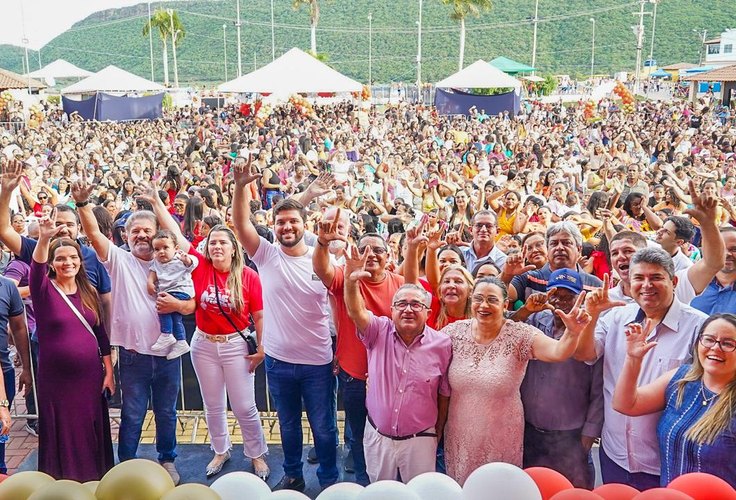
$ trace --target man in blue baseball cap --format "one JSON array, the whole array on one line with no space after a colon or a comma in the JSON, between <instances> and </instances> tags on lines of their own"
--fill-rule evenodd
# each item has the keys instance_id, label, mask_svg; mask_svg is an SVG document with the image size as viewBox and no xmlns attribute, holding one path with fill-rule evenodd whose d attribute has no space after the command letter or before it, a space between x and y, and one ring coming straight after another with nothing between
<instances>
[{"instance_id":1,"label":"man in blue baseball cap","mask_svg":"<svg viewBox=\"0 0 736 500\"><path fill-rule=\"evenodd\" d=\"M603 419L602 362L590 366L582 362L571 359L560 363L550 363L534 360L529 363L521 390L525 418L524 467L547 467L558 471L567 477L575 487L589 488L593 486L594 474L587 457L593 443L600 435ZM518 321L525 321L539 329L547 336L556 339L562 336L565 326L554 311L558 309L569 313L578 297L583 291L583 282L580 273L572 269L563 268L551 272L547 284L547 293L533 293L513 318Z\"/></svg>"}]
</instances>

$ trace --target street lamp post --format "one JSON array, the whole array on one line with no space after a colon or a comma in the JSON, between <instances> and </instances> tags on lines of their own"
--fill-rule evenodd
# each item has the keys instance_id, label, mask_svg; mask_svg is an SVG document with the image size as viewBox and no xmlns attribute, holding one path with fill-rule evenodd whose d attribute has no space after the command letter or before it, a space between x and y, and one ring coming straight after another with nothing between
<instances>
[{"instance_id":1,"label":"street lamp post","mask_svg":"<svg viewBox=\"0 0 736 500\"><path fill-rule=\"evenodd\" d=\"M592 23L592 42L591 55L591 59L590 78L592 83L594 74L595 56L595 38L596 20L593 18L589 18Z\"/></svg>"},{"instance_id":2,"label":"street lamp post","mask_svg":"<svg viewBox=\"0 0 736 500\"><path fill-rule=\"evenodd\" d=\"M239 78L242 74L242 70L241 47L241 29L240 4L240 0L236 0L236 18L237 16L236 25L237 54L237 63L238 61L237 72Z\"/></svg>"},{"instance_id":3,"label":"street lamp post","mask_svg":"<svg viewBox=\"0 0 736 500\"><path fill-rule=\"evenodd\" d=\"M416 83L418 93L421 83L421 63L422 45L421 47L422 39L422 20L423 0L419 0L419 18L417 23L418 27L418 34L417 61L417 79Z\"/></svg>"},{"instance_id":4,"label":"street lamp post","mask_svg":"<svg viewBox=\"0 0 736 500\"><path fill-rule=\"evenodd\" d=\"M274 16L274 0L271 0L270 4L271 16L271 31L272 53L272 60L275 60L275 39Z\"/></svg>"},{"instance_id":5,"label":"street lamp post","mask_svg":"<svg viewBox=\"0 0 736 500\"><path fill-rule=\"evenodd\" d=\"M655 35L656 21L658 0L650 0L651 3L653 3L653 10L651 43L649 56L650 64L650 68L652 67L651 65L654 58Z\"/></svg>"},{"instance_id":6,"label":"street lamp post","mask_svg":"<svg viewBox=\"0 0 736 500\"><path fill-rule=\"evenodd\" d=\"M538 20L538 14L539 0L535 0L535 9L533 21L533 33L532 56L531 65L534 70L531 75L536 75L536 62L537 42Z\"/></svg>"},{"instance_id":7,"label":"street lamp post","mask_svg":"<svg viewBox=\"0 0 736 500\"><path fill-rule=\"evenodd\" d=\"M641 64L643 45L644 23L644 17L645 13L644 11L646 0L639 0L640 4L639 23L636 28L637 42L636 67L635 70L634 94L638 93L640 84L641 72Z\"/></svg>"},{"instance_id":8,"label":"street lamp post","mask_svg":"<svg viewBox=\"0 0 736 500\"><path fill-rule=\"evenodd\" d=\"M368 47L369 51L368 70L369 75L368 76L368 82L369 88L372 84L372 13L369 13L368 17L369 29L369 40Z\"/></svg>"},{"instance_id":9,"label":"street lamp post","mask_svg":"<svg viewBox=\"0 0 736 500\"><path fill-rule=\"evenodd\" d=\"M223 40L224 62L224 75L225 81L228 81L227 55L226 33L226 29L227 25L223 23L222 29L223 27Z\"/></svg>"}]
</instances>

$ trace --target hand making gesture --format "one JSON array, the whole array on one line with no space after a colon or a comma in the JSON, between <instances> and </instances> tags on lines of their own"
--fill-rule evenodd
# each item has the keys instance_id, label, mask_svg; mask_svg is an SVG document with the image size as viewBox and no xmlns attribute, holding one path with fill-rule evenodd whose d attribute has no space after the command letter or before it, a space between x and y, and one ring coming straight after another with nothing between
<instances>
[{"instance_id":1,"label":"hand making gesture","mask_svg":"<svg viewBox=\"0 0 736 500\"><path fill-rule=\"evenodd\" d=\"M257 173L254 174L252 170L252 155L249 154L246 162L239 158L237 159L232 168L233 176L236 186L240 187L244 187L261 178L261 174Z\"/></svg>"},{"instance_id":2,"label":"hand making gesture","mask_svg":"<svg viewBox=\"0 0 736 500\"><path fill-rule=\"evenodd\" d=\"M689 182L689 192L693 207L685 210L684 213L696 219L701 225L704 223L716 221L719 202L718 198L715 196L710 196L703 193L699 193L692 179Z\"/></svg>"},{"instance_id":3,"label":"hand making gesture","mask_svg":"<svg viewBox=\"0 0 736 500\"><path fill-rule=\"evenodd\" d=\"M19 185L23 170L23 163L15 158L3 163L2 168L2 172L0 176L0 186L3 191L12 191Z\"/></svg>"},{"instance_id":4,"label":"hand making gesture","mask_svg":"<svg viewBox=\"0 0 736 500\"><path fill-rule=\"evenodd\" d=\"M592 319L590 314L583 308L586 292L584 291L579 294L571 311L567 313L559 309L555 309L554 313L558 315L565 325L568 333L572 334L575 338L579 336Z\"/></svg>"},{"instance_id":5,"label":"hand making gesture","mask_svg":"<svg viewBox=\"0 0 736 500\"><path fill-rule=\"evenodd\" d=\"M415 249L424 243L425 245L428 241L428 237L423 234L429 219L425 213L417 225L408 229L406 232L406 243L408 248Z\"/></svg>"},{"instance_id":6,"label":"hand making gesture","mask_svg":"<svg viewBox=\"0 0 736 500\"><path fill-rule=\"evenodd\" d=\"M631 358L640 360L652 349L657 345L657 342L647 342L646 339L653 329L653 324L648 318L643 324L634 323L628 324L625 331L626 337L626 348L627 356Z\"/></svg>"},{"instance_id":7,"label":"hand making gesture","mask_svg":"<svg viewBox=\"0 0 736 500\"><path fill-rule=\"evenodd\" d=\"M350 281L357 281L368 278L370 277L370 273L365 270L366 263L372 251L371 247L367 246L361 253L355 245L351 245L345 255L345 267L344 271L346 278Z\"/></svg>"},{"instance_id":8,"label":"hand making gesture","mask_svg":"<svg viewBox=\"0 0 736 500\"><path fill-rule=\"evenodd\" d=\"M588 295L585 307L590 314L594 316L598 316L603 312L614 307L623 306L627 305L627 303L622 301L611 300L609 296L609 289L610 279L608 274L604 274L604 278L602 287L597 289L589 294Z\"/></svg>"},{"instance_id":9,"label":"hand making gesture","mask_svg":"<svg viewBox=\"0 0 736 500\"><path fill-rule=\"evenodd\" d=\"M554 311L555 309L548 301L548 294L546 293L537 292L530 295L525 302L524 307L529 313L535 313L540 312L544 310L549 310Z\"/></svg>"},{"instance_id":10,"label":"hand making gesture","mask_svg":"<svg viewBox=\"0 0 736 500\"><path fill-rule=\"evenodd\" d=\"M87 202L95 188L95 186L88 183L84 180L79 180L72 183L71 192L72 196L76 203Z\"/></svg>"},{"instance_id":11,"label":"hand making gesture","mask_svg":"<svg viewBox=\"0 0 736 500\"><path fill-rule=\"evenodd\" d=\"M340 241L347 242L347 237L337 232L341 214L341 209L337 208L333 221L322 221L317 224L318 234L318 243L326 247L332 241Z\"/></svg>"}]
</instances>

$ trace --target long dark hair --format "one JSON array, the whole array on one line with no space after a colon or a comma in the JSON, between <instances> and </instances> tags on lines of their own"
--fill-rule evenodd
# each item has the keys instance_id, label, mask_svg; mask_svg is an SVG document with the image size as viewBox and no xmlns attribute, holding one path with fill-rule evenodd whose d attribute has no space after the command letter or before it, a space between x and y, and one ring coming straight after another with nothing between
<instances>
[{"instance_id":1,"label":"long dark hair","mask_svg":"<svg viewBox=\"0 0 736 500\"><path fill-rule=\"evenodd\" d=\"M91 284L87 276L85 268L80 245L70 238L58 238L51 243L47 262L48 266L47 276L52 279L56 279L56 274L52 264L54 260L56 251L62 247L71 247L75 249L80 259L80 267L75 277L75 281L82 301L83 307L92 311L95 317L95 325L100 324L100 320L102 316L97 292Z\"/></svg>"}]
</instances>

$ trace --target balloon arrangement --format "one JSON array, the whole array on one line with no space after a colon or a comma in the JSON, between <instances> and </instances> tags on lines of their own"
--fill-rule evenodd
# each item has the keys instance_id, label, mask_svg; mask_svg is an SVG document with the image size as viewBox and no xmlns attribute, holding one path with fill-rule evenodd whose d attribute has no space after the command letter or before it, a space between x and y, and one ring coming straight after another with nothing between
<instances>
[{"instance_id":1,"label":"balloon arrangement","mask_svg":"<svg viewBox=\"0 0 736 500\"><path fill-rule=\"evenodd\" d=\"M29 108L30 114L28 125L32 128L37 128L44 121L45 117L43 107L39 104L34 104Z\"/></svg>"},{"instance_id":2,"label":"balloon arrangement","mask_svg":"<svg viewBox=\"0 0 736 500\"><path fill-rule=\"evenodd\" d=\"M618 81L615 86L613 90L614 94L621 98L623 103L622 108L625 113L630 114L634 112L636 107L636 100L633 94L629 90L622 82Z\"/></svg>"},{"instance_id":3,"label":"balloon arrangement","mask_svg":"<svg viewBox=\"0 0 736 500\"><path fill-rule=\"evenodd\" d=\"M8 104L14 101L12 94L8 91L7 90L0 93L0 111L1 111L5 110L8 106Z\"/></svg>"},{"instance_id":4,"label":"balloon arrangement","mask_svg":"<svg viewBox=\"0 0 736 500\"><path fill-rule=\"evenodd\" d=\"M589 124L597 122L603 119L596 113L596 109L594 101L586 101L583 111L583 116Z\"/></svg>"},{"instance_id":5,"label":"balloon arrangement","mask_svg":"<svg viewBox=\"0 0 736 500\"><path fill-rule=\"evenodd\" d=\"M263 127L265 123L265 120L269 118L273 111L273 106L270 104L265 104L261 102L260 105L256 105L256 109L255 120L257 127Z\"/></svg>"},{"instance_id":6,"label":"balloon arrangement","mask_svg":"<svg viewBox=\"0 0 736 500\"><path fill-rule=\"evenodd\" d=\"M351 94L354 99L356 99L364 101L370 100L371 96L371 90L369 85L363 85L362 90L358 92L352 92Z\"/></svg>"},{"instance_id":7,"label":"balloon arrangement","mask_svg":"<svg viewBox=\"0 0 736 500\"><path fill-rule=\"evenodd\" d=\"M294 95L291 95L288 102L295 108L300 115L311 118L317 117L316 116L314 109L311 103L304 97L295 93Z\"/></svg>"},{"instance_id":8,"label":"balloon arrangement","mask_svg":"<svg viewBox=\"0 0 736 500\"><path fill-rule=\"evenodd\" d=\"M463 488L449 476L434 472L419 475L406 484L395 481L379 481L366 487L347 482L334 484L320 493L316 500L503 500L514 499L537 500L736 500L736 491L725 481L713 475L702 473L685 474L672 481L668 487L640 492L630 486L621 484L605 484L591 491L574 487L561 473L547 468L535 467L523 470L511 464L496 462L481 466L468 477ZM309 500L303 493L287 490L272 492L262 480L253 474L245 472L234 472L221 476L209 486L191 483L175 486L164 468L149 460L135 459L118 464L100 480L82 484L66 480L55 480L44 473L33 471L22 472L9 476L0 476L0 499L7 500L277 500Z\"/></svg>"}]
</instances>

